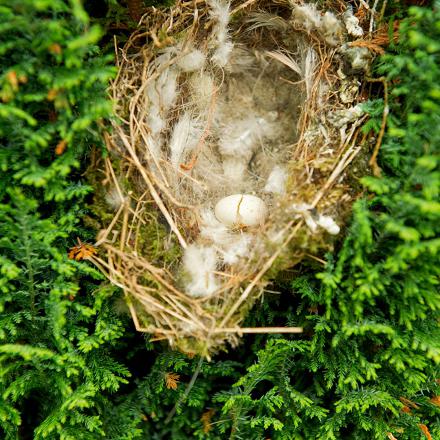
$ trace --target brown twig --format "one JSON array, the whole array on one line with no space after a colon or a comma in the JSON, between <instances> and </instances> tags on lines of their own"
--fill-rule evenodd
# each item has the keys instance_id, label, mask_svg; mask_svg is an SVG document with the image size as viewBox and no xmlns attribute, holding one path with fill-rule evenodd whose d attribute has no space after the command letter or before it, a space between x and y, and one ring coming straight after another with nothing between
<instances>
[{"instance_id":1,"label":"brown twig","mask_svg":"<svg viewBox=\"0 0 440 440\"><path fill-rule=\"evenodd\" d=\"M381 170L377 163L377 157L379 153L380 148L385 133L388 114L389 114L388 97L388 86L385 76L380 78L375 79L371 78L366 81L373 82L379 82L383 84L384 90L384 108L382 116L382 121L380 129L374 149L372 155L370 159L369 164L372 168L373 172L376 177L381 177Z\"/></svg>"}]
</instances>

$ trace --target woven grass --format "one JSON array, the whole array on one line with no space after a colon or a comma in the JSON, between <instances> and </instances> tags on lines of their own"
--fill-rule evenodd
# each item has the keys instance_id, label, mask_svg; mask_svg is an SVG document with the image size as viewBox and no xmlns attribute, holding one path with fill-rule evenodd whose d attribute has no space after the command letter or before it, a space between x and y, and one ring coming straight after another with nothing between
<instances>
[{"instance_id":1,"label":"woven grass","mask_svg":"<svg viewBox=\"0 0 440 440\"><path fill-rule=\"evenodd\" d=\"M217 49L212 36L218 24L210 2L196 1L178 3L170 9L150 9L124 47L116 50L119 74L110 87L118 117L106 139L109 154L105 161L102 189L107 201L107 226L98 235L99 255L92 259L110 281L123 289L137 330L151 333L153 340L168 340L171 345L183 351L208 356L228 344L236 345L243 334L261 332L301 332L301 328L243 328L241 324L270 281L281 270L294 265L307 256L321 261L320 254L332 247L335 239L327 230L316 225L316 219L323 214L341 226L357 193L349 174L352 165L365 149L365 138L359 130L366 118L355 104L360 100L362 78L368 69L362 67L353 72L349 60L341 51L341 46L351 39L342 23L342 10L336 7L333 11L340 23L331 32L322 24L312 27L299 3L280 0L272 2L246 1L231 4L228 37L238 51L234 62L220 66L213 61ZM278 120L282 129L275 139L268 143L268 152L262 152L256 169L261 175L240 184L244 193L252 192L263 198L269 206L269 213L263 224L255 228L238 227L229 234L246 234L252 241L251 248L228 265L222 259L210 275L218 287L208 295L191 295L182 261L190 245L216 248L217 244L201 233L204 225L202 211L233 190L233 185L212 163L223 160L218 152L219 135L216 131L216 118L221 106L239 112L246 99L240 96L240 81L248 82L253 74L266 80L268 88L273 81L286 103L279 104ZM189 107L203 125L194 147L183 155L179 166L173 165L169 146L177 123ZM151 125L153 108L150 90L157 86L167 70L176 77L177 97L163 112L164 127L155 132ZM286 189L280 193L268 194L263 191L266 159L270 164L281 161L288 173ZM207 57L200 70L179 71L179 63L195 47ZM209 75L214 87L205 99L196 88L201 75ZM259 90L259 98L266 111L271 109L269 101L278 94ZM237 72L246 53L252 55L252 65L245 74ZM227 90L233 91L234 107L225 107ZM266 74L255 68L256 63L267 66ZM170 54L164 63L163 53ZM210 168L213 178L206 175ZM316 11L322 18L324 11Z\"/></svg>"}]
</instances>

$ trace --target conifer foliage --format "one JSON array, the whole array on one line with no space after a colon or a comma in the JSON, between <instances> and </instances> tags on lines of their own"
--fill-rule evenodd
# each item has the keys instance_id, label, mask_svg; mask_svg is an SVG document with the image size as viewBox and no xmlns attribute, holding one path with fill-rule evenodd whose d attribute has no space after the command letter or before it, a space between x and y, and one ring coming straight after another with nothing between
<instances>
[{"instance_id":1,"label":"conifer foliage","mask_svg":"<svg viewBox=\"0 0 440 440\"><path fill-rule=\"evenodd\" d=\"M0 3L0 439L124 440L147 439L265 439L302 440L377 439L419 440L440 438L440 380L439 284L440 174L439 170L440 120L440 7L410 7L399 27L399 42L377 61L374 74L389 86L387 128L377 161L382 175L363 177L364 192L354 207L352 221L338 252L326 256L328 264L317 272L303 265L293 278L277 280L282 295L266 295L264 304L256 305L248 325L303 325L305 333L290 338L258 335L234 351L216 356L211 362L169 350L165 345L147 343L135 332L127 316L120 313L119 291L105 283L97 272L77 256L81 245L96 234L80 224L90 189L81 178L91 146L99 144L99 121L112 115L104 88L114 72L96 45L103 31L91 23L79 0L19 0ZM371 118L365 130L380 131L385 101L379 98L364 105Z\"/></svg>"},{"instance_id":2,"label":"conifer foliage","mask_svg":"<svg viewBox=\"0 0 440 440\"><path fill-rule=\"evenodd\" d=\"M20 0L0 3L0 46L1 62L0 87L0 326L0 439L31 438L94 439L103 435L102 423L93 408L106 403L106 393L115 391L128 375L127 369L108 355L104 347L119 337L123 331L122 322L116 318L109 305L113 290L103 287L97 288L99 275L83 264L69 261L66 250L74 241L84 197L91 189L82 183L78 171L82 156L92 143L97 141L97 122L111 113L111 105L105 94L105 87L113 72L103 57L97 57L95 44L101 36L101 30L91 25L79 1L43 0ZM88 274L89 282L79 285L77 281L81 274Z\"/></svg>"},{"instance_id":3,"label":"conifer foliage","mask_svg":"<svg viewBox=\"0 0 440 440\"><path fill-rule=\"evenodd\" d=\"M440 348L439 313L440 308L439 279L440 212L439 195L440 96L439 92L440 10L433 10L413 7L399 28L400 42L395 52L381 58L376 71L391 85L387 136L381 148L380 164L382 177L365 176L361 181L371 193L356 203L351 227L340 251L317 277L303 275L293 281L292 286L300 302L290 310L298 315L294 320L312 334L310 340L294 341L273 338L258 354L258 360L235 385L232 392L223 393L217 398L224 402L223 413L231 417L231 438L263 438L270 428L270 438L291 439L408 439L440 438L439 407L438 403ZM265 393L255 399L254 394L260 382L265 382ZM370 108L383 107L383 100L368 103ZM373 119L367 129L378 124Z\"/></svg>"}]
</instances>

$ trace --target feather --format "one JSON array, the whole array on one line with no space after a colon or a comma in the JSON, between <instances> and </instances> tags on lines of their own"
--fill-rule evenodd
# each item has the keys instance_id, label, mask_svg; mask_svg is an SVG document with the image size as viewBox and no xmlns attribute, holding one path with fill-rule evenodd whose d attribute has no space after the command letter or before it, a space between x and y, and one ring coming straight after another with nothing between
<instances>
[{"instance_id":1,"label":"feather","mask_svg":"<svg viewBox=\"0 0 440 440\"><path fill-rule=\"evenodd\" d=\"M293 58L286 54L282 52L278 51L266 51L266 54L270 57L280 62L288 67L295 72L300 75L303 73L300 67L296 61Z\"/></svg>"},{"instance_id":2,"label":"feather","mask_svg":"<svg viewBox=\"0 0 440 440\"><path fill-rule=\"evenodd\" d=\"M169 145L170 149L170 160L174 168L177 169L184 160L186 154L194 149L197 145L201 137L203 130L202 124L192 118L189 112L185 112L174 126Z\"/></svg>"},{"instance_id":3,"label":"feather","mask_svg":"<svg viewBox=\"0 0 440 440\"><path fill-rule=\"evenodd\" d=\"M222 223L218 221L214 214L211 210L204 210L201 214L201 222L200 233L202 237L211 240L214 244L220 245L224 243L230 239L230 232L228 228Z\"/></svg>"},{"instance_id":4,"label":"feather","mask_svg":"<svg viewBox=\"0 0 440 440\"><path fill-rule=\"evenodd\" d=\"M317 9L315 4L306 4L301 6L297 5L294 6L292 14L293 23L309 31L313 30L319 27L321 22L321 15Z\"/></svg>"},{"instance_id":5,"label":"feather","mask_svg":"<svg viewBox=\"0 0 440 440\"><path fill-rule=\"evenodd\" d=\"M211 247L197 246L199 245L192 244L187 247L183 259L184 268L190 279L189 283L186 284L185 289L189 295L197 297L204 297L212 295L219 287L219 283L214 273L216 270L218 262L218 258L216 250Z\"/></svg>"},{"instance_id":6,"label":"feather","mask_svg":"<svg viewBox=\"0 0 440 440\"><path fill-rule=\"evenodd\" d=\"M221 0L209 0L208 4L210 8L210 18L216 22L212 32L213 42L215 49L213 56L211 57L212 61L220 67L224 67L228 62L233 48L233 44L230 40L228 32L228 28L230 17L229 10L230 4Z\"/></svg>"},{"instance_id":7,"label":"feather","mask_svg":"<svg viewBox=\"0 0 440 440\"><path fill-rule=\"evenodd\" d=\"M221 43L215 51L212 57L211 58L212 61L220 67L225 67L229 60L234 46L232 42L225 40L225 41Z\"/></svg>"},{"instance_id":8,"label":"feather","mask_svg":"<svg viewBox=\"0 0 440 440\"><path fill-rule=\"evenodd\" d=\"M306 51L306 55L303 61L302 66L302 76L305 82L306 89L307 99L311 99L311 95L314 81L315 77L315 70L317 63L317 55L314 49L309 46Z\"/></svg>"},{"instance_id":9,"label":"feather","mask_svg":"<svg viewBox=\"0 0 440 440\"><path fill-rule=\"evenodd\" d=\"M222 223L218 221L213 212L209 210L206 210L201 213L202 222L200 233L203 238L211 240L216 246L216 248L220 254L224 263L232 265L237 263L242 258L249 255L251 245L253 241L252 235L244 233L238 234L231 233L230 229Z\"/></svg>"},{"instance_id":10,"label":"feather","mask_svg":"<svg viewBox=\"0 0 440 440\"><path fill-rule=\"evenodd\" d=\"M256 12L251 14L251 17L246 21L252 24L249 26L248 31L252 31L263 27L274 30L282 32L288 31L289 27L288 22L281 17L280 16L265 12Z\"/></svg>"},{"instance_id":11,"label":"feather","mask_svg":"<svg viewBox=\"0 0 440 440\"><path fill-rule=\"evenodd\" d=\"M124 204L128 202L129 198L121 194L116 187L113 187L105 196L105 200L110 207L115 211L116 211Z\"/></svg>"},{"instance_id":12,"label":"feather","mask_svg":"<svg viewBox=\"0 0 440 440\"><path fill-rule=\"evenodd\" d=\"M332 218L328 216L320 215L317 221L317 224L324 229L329 233L333 235L337 235L340 231L340 228Z\"/></svg>"},{"instance_id":13,"label":"feather","mask_svg":"<svg viewBox=\"0 0 440 440\"><path fill-rule=\"evenodd\" d=\"M253 235L241 233L243 234L236 235L233 240L227 243L223 248L221 252L223 261L227 264L232 265L237 264L241 258L248 256L251 250L251 246L253 242Z\"/></svg>"},{"instance_id":14,"label":"feather","mask_svg":"<svg viewBox=\"0 0 440 440\"><path fill-rule=\"evenodd\" d=\"M237 185L242 181L247 170L247 164L248 166L247 160L243 160L243 158L233 156L224 158L222 165L223 165L223 170L225 179L228 184Z\"/></svg>"},{"instance_id":15,"label":"feather","mask_svg":"<svg viewBox=\"0 0 440 440\"><path fill-rule=\"evenodd\" d=\"M355 15L354 17L353 11L351 7L347 8L347 9L343 15L343 20L348 33L348 34L358 38L363 36L364 32L362 28L359 24L359 20Z\"/></svg>"},{"instance_id":16,"label":"feather","mask_svg":"<svg viewBox=\"0 0 440 440\"><path fill-rule=\"evenodd\" d=\"M198 107L198 109L202 111L206 111L211 102L213 94L215 90L215 85L214 80L209 74L202 72L195 74L193 74L190 80L190 86L192 94L192 100L194 105Z\"/></svg>"},{"instance_id":17,"label":"feather","mask_svg":"<svg viewBox=\"0 0 440 440\"><path fill-rule=\"evenodd\" d=\"M285 193L286 187L286 183L288 175L285 169L279 166L275 166L268 177L267 182L264 188L264 191L276 194L281 194Z\"/></svg>"},{"instance_id":18,"label":"feather","mask_svg":"<svg viewBox=\"0 0 440 440\"><path fill-rule=\"evenodd\" d=\"M192 72L200 70L203 68L205 61L205 56L203 52L197 49L194 49L179 59L178 64L179 68L184 72Z\"/></svg>"},{"instance_id":19,"label":"feather","mask_svg":"<svg viewBox=\"0 0 440 440\"><path fill-rule=\"evenodd\" d=\"M335 15L331 12L327 11L322 18L320 25L318 29L325 42L332 46L336 46L338 44L342 41L343 29L341 23Z\"/></svg>"},{"instance_id":20,"label":"feather","mask_svg":"<svg viewBox=\"0 0 440 440\"><path fill-rule=\"evenodd\" d=\"M263 118L259 117L256 115L252 115L242 120L232 121L223 127L219 143L219 149L222 155L227 156L240 156L245 159L249 160L255 150L263 139L273 135L274 129L274 125Z\"/></svg>"},{"instance_id":21,"label":"feather","mask_svg":"<svg viewBox=\"0 0 440 440\"><path fill-rule=\"evenodd\" d=\"M153 137L159 135L166 125L166 114L175 102L177 98L177 69L169 68L163 71L156 79L149 82L146 90L150 103L149 112L147 118L147 123L150 129L150 132ZM158 57L155 62L155 71L160 70L164 64L170 61L171 54L168 52Z\"/></svg>"}]
</instances>

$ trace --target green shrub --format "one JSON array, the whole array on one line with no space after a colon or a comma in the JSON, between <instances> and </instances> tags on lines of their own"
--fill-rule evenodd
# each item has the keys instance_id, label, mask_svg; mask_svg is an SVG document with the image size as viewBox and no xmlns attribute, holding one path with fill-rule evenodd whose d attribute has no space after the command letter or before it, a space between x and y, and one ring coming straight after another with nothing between
<instances>
[{"instance_id":1,"label":"green shrub","mask_svg":"<svg viewBox=\"0 0 440 440\"><path fill-rule=\"evenodd\" d=\"M104 89L115 69L108 67L108 60L97 55L96 43L101 35L101 29L91 25L79 1L41 0L18 0L0 5L0 52L2 59L0 78L0 319L0 389L0 437L8 439L19 438L93 439L105 434L96 408L106 403L108 393L114 392L129 374L124 366L109 356L105 347L117 340L125 330L122 322L112 310L111 301L114 289L99 286L100 275L84 264L67 260L67 249L74 244L84 199L90 188L82 182L78 169L85 154L99 138L97 128L100 119L111 115L111 106ZM86 275L90 281L77 284L82 275Z\"/></svg>"},{"instance_id":2,"label":"green shrub","mask_svg":"<svg viewBox=\"0 0 440 440\"><path fill-rule=\"evenodd\" d=\"M400 41L396 52L381 57L376 70L391 86L387 136L382 146L379 164L384 172L382 178L366 177L361 181L373 195L356 202L352 222L341 250L327 265L327 270L316 277L303 274L291 283L298 302L290 307L298 315L293 321L304 325L311 338L299 341L272 338L258 354L258 360L229 392L223 393L216 399L224 402L223 414L231 417L232 438L261 439L267 436L273 439L384 439L390 433L400 440L426 439L423 429L429 430L433 438L440 438L439 401L430 399L440 394L438 381L440 356L439 312L440 308L439 282L440 212L439 194L440 182L439 164L440 128L440 9L410 8L408 17L400 26ZM256 399L253 395L263 381L265 392Z\"/></svg>"},{"instance_id":3,"label":"green shrub","mask_svg":"<svg viewBox=\"0 0 440 440\"><path fill-rule=\"evenodd\" d=\"M81 178L91 146L100 144L99 121L111 115L104 89L113 72L95 45L102 31L91 24L78 1L17 1L0 6L0 52L2 60L0 79L0 344L0 437L7 439L192 439L381 439L416 440L440 438L438 364L440 359L439 308L439 206L440 82L440 8L410 8L408 18L401 23L399 44L377 62L375 75L385 77L389 88L388 126L378 160L383 177L364 176L365 195L354 205L352 222L338 252L328 256L325 270L302 266L292 276L277 281L281 295L266 296L264 303L254 309L248 325L303 325L304 334L287 338L249 335L241 346L208 362L171 351L165 345L146 343L143 337L135 333L127 315L118 312L119 291L105 284L92 266L67 259L67 249L75 244L75 237L90 238L94 235L80 224L90 189ZM370 129L379 130L384 102L379 99L366 106L371 112Z\"/></svg>"}]
</instances>

